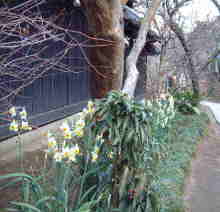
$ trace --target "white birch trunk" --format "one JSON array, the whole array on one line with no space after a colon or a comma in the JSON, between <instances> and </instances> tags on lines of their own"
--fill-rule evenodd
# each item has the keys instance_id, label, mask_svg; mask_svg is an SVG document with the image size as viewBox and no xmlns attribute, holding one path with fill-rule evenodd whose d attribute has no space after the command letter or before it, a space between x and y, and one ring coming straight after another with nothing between
<instances>
[{"instance_id":1,"label":"white birch trunk","mask_svg":"<svg viewBox=\"0 0 220 212\"><path fill-rule=\"evenodd\" d=\"M137 63L138 58L145 44L146 40L146 36L150 28L151 24L152 21L156 13L156 10L159 8L161 0L152 0L152 4L150 8L148 9L146 14L142 22L138 35L137 39L129 55L126 60L126 63L127 77L125 81L124 87L122 91L127 94L131 97L133 97L138 79L139 73L139 72L136 65Z\"/></svg>"}]
</instances>

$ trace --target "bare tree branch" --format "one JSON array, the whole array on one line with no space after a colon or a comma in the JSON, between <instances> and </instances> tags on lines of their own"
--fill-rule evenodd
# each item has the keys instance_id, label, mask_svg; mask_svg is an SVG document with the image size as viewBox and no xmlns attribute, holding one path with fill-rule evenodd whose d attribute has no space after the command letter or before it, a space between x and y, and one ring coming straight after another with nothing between
<instances>
[{"instance_id":1,"label":"bare tree branch","mask_svg":"<svg viewBox=\"0 0 220 212\"><path fill-rule=\"evenodd\" d=\"M219 12L220 14L220 2L217 0L211 0L211 2L215 5Z\"/></svg>"},{"instance_id":2,"label":"bare tree branch","mask_svg":"<svg viewBox=\"0 0 220 212\"><path fill-rule=\"evenodd\" d=\"M65 7L49 11L44 9L44 5L48 3L43 0L29 0L10 7L6 5L0 8L0 106L5 105L8 107L15 96L26 87L33 83L37 79L59 72L79 73L85 71L85 64L87 63L97 75L105 77L91 62L86 52L90 49L107 47L115 45L115 42L104 38L98 38L95 36L88 35L86 29L84 30L78 31L76 27L72 26L71 18L74 10L66 11ZM65 62L68 61L76 61L77 65L73 67L71 62ZM100 67L103 69L108 69L109 65ZM79 55L74 54L76 48Z\"/></svg>"}]
</instances>

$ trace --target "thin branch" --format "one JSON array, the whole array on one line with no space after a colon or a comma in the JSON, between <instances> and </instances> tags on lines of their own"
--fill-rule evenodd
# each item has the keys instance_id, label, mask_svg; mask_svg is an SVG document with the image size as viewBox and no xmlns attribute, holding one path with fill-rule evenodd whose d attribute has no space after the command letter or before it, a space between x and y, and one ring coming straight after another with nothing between
<instances>
[{"instance_id":1,"label":"thin branch","mask_svg":"<svg viewBox=\"0 0 220 212\"><path fill-rule=\"evenodd\" d=\"M0 8L0 103L1 111L3 103L4 104L10 105L10 102L17 94L36 80L58 71L61 72L77 73L88 70L84 68L86 64L91 67L96 73L106 79L106 76L99 72L89 59L87 52L89 48L102 47L106 47L116 45L115 42L110 40L88 35L83 31L78 31L73 29L62 22L65 15L72 15L63 9L61 14L59 11L55 14L49 14L49 17L43 16L39 6L45 2L45 0L29 0L24 3L20 3L16 6L9 8L8 6ZM75 60L79 61L79 65L73 67L71 63L66 63L67 60ZM73 53L77 47L81 59ZM57 46L56 51L51 51L51 46L55 45ZM90 40L96 40L98 42L95 46ZM109 67L101 67L104 69Z\"/></svg>"},{"instance_id":2,"label":"thin branch","mask_svg":"<svg viewBox=\"0 0 220 212\"><path fill-rule=\"evenodd\" d=\"M211 2L215 5L219 12L220 14L220 2L219 2L216 0L211 0Z\"/></svg>"}]
</instances>

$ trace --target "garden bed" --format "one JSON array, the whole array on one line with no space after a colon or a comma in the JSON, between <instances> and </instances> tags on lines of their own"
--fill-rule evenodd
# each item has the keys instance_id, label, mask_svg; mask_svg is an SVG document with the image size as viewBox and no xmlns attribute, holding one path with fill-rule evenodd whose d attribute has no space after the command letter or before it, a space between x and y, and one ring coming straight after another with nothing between
<instances>
[{"instance_id":1,"label":"garden bed","mask_svg":"<svg viewBox=\"0 0 220 212\"><path fill-rule=\"evenodd\" d=\"M155 182L155 192L154 194L161 211L166 212L177 212L184 211L184 186L187 182L187 178L189 173L190 167L190 163L195 155L197 148L198 144L202 141L202 136L206 135L206 131L208 123L208 119L207 115L202 113L200 116L196 115L184 115L178 114L174 124L175 128L173 128L170 137L172 141L169 150L165 159L160 161L157 168L157 179Z\"/></svg>"},{"instance_id":2,"label":"garden bed","mask_svg":"<svg viewBox=\"0 0 220 212\"><path fill-rule=\"evenodd\" d=\"M169 152L164 160L161 160L157 168L157 180L154 187L155 191L154 195L158 202L158 203L163 210L168 212L177 211L183 211L184 205L183 199L184 183L189 171L190 166L189 166L194 154L196 151L197 144L200 142L201 138L205 131L207 123L207 116L203 114L199 116L197 115L189 116L178 114L174 124L175 128L173 128L170 137L172 144L169 148ZM33 152L25 153L24 157L25 161L24 165L26 170L29 174L37 176L42 168L44 164L44 152L40 150ZM19 200L20 193L19 192L19 186L2 191L2 193L0 200L0 208L3 212L3 208L7 207L9 201ZM18 170L18 162L15 160L9 162L1 161L0 170L0 175L17 172Z\"/></svg>"},{"instance_id":3,"label":"garden bed","mask_svg":"<svg viewBox=\"0 0 220 212\"><path fill-rule=\"evenodd\" d=\"M76 212L81 211L108 212L112 210L133 212L138 211L145 211L172 212L183 211L183 190L188 168L196 149L198 142L204 134L208 119L205 114L193 115L183 115L175 111L173 97L169 96L165 99L142 103L131 100L124 94L113 92L104 99L95 103L89 102L87 107L74 122L65 122L60 126L58 134L50 131L47 136L48 144L47 151L49 155L48 166L44 165L44 152L40 150L36 152L24 155L24 170L29 176L21 174L2 176L7 173L19 172L18 162L4 163L0 176L1 182L0 189L6 183L6 179L15 179L22 183L22 196L19 192L18 185L2 192L6 194L1 207L6 207L9 200L21 200L13 204L17 210L30 210L48 212L57 207L57 211L62 212L67 210Z\"/></svg>"}]
</instances>

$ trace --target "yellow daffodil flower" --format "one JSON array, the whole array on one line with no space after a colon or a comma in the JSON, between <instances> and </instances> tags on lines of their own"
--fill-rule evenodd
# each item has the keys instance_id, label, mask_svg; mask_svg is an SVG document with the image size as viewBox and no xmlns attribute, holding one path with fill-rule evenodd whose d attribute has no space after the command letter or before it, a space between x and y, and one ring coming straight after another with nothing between
<instances>
[{"instance_id":1,"label":"yellow daffodil flower","mask_svg":"<svg viewBox=\"0 0 220 212\"><path fill-rule=\"evenodd\" d=\"M16 120L14 120L10 123L9 130L11 131L18 132L19 128L18 123Z\"/></svg>"},{"instance_id":2,"label":"yellow daffodil flower","mask_svg":"<svg viewBox=\"0 0 220 212\"><path fill-rule=\"evenodd\" d=\"M64 132L64 138L67 139L71 139L72 137L72 132L71 131L68 131Z\"/></svg>"},{"instance_id":3,"label":"yellow daffodil flower","mask_svg":"<svg viewBox=\"0 0 220 212\"><path fill-rule=\"evenodd\" d=\"M98 157L98 154L94 153L92 153L92 162L93 162L97 161Z\"/></svg>"},{"instance_id":4,"label":"yellow daffodil flower","mask_svg":"<svg viewBox=\"0 0 220 212\"><path fill-rule=\"evenodd\" d=\"M9 109L9 114L13 117L17 116L16 115L16 108L14 106Z\"/></svg>"},{"instance_id":5,"label":"yellow daffodil flower","mask_svg":"<svg viewBox=\"0 0 220 212\"><path fill-rule=\"evenodd\" d=\"M85 126L85 121L83 119L79 119L76 123L76 127L79 128L84 128Z\"/></svg>"},{"instance_id":6,"label":"yellow daffodil flower","mask_svg":"<svg viewBox=\"0 0 220 212\"><path fill-rule=\"evenodd\" d=\"M50 137L48 140L48 148L55 148L57 145L57 143L54 137Z\"/></svg>"},{"instance_id":7,"label":"yellow daffodil flower","mask_svg":"<svg viewBox=\"0 0 220 212\"><path fill-rule=\"evenodd\" d=\"M64 138L67 139L71 139L72 137L72 133L69 126L67 122L64 122L60 127L61 131L62 130Z\"/></svg>"},{"instance_id":8,"label":"yellow daffodil flower","mask_svg":"<svg viewBox=\"0 0 220 212\"><path fill-rule=\"evenodd\" d=\"M24 130L30 130L33 129L29 126L28 121L22 121L21 124L21 129Z\"/></svg>"},{"instance_id":9,"label":"yellow daffodil flower","mask_svg":"<svg viewBox=\"0 0 220 212\"><path fill-rule=\"evenodd\" d=\"M96 146L93 152L92 153L92 162L95 162L98 158L98 156L100 149Z\"/></svg>"},{"instance_id":10,"label":"yellow daffodil flower","mask_svg":"<svg viewBox=\"0 0 220 212\"><path fill-rule=\"evenodd\" d=\"M69 154L69 160L73 162L77 161L76 160L76 155L79 155L80 154L80 150L78 146L79 145L75 145L74 147L70 149Z\"/></svg>"},{"instance_id":11,"label":"yellow daffodil flower","mask_svg":"<svg viewBox=\"0 0 220 212\"><path fill-rule=\"evenodd\" d=\"M89 101L87 106L88 110L88 113L94 113L95 112L94 103L91 101Z\"/></svg>"},{"instance_id":12,"label":"yellow daffodil flower","mask_svg":"<svg viewBox=\"0 0 220 212\"><path fill-rule=\"evenodd\" d=\"M96 145L94 151L97 155L98 154L100 150Z\"/></svg>"},{"instance_id":13,"label":"yellow daffodil flower","mask_svg":"<svg viewBox=\"0 0 220 212\"><path fill-rule=\"evenodd\" d=\"M78 145L76 144L75 146L71 148L71 152L75 153L76 155L80 153L80 150Z\"/></svg>"},{"instance_id":14,"label":"yellow daffodil flower","mask_svg":"<svg viewBox=\"0 0 220 212\"><path fill-rule=\"evenodd\" d=\"M63 123L60 127L61 130L65 132L70 131L70 128L67 122L63 122Z\"/></svg>"},{"instance_id":15,"label":"yellow daffodil flower","mask_svg":"<svg viewBox=\"0 0 220 212\"><path fill-rule=\"evenodd\" d=\"M74 162L76 162L76 155L74 154L70 154L69 157L69 161Z\"/></svg>"},{"instance_id":16,"label":"yellow daffodil flower","mask_svg":"<svg viewBox=\"0 0 220 212\"><path fill-rule=\"evenodd\" d=\"M61 152L57 152L54 154L54 158L56 162L61 162L63 158L63 154Z\"/></svg>"},{"instance_id":17,"label":"yellow daffodil flower","mask_svg":"<svg viewBox=\"0 0 220 212\"><path fill-rule=\"evenodd\" d=\"M70 153L70 149L67 147L65 148L64 148L62 152L63 158L69 158Z\"/></svg>"},{"instance_id":18,"label":"yellow daffodil flower","mask_svg":"<svg viewBox=\"0 0 220 212\"><path fill-rule=\"evenodd\" d=\"M84 132L82 128L75 128L77 129L73 129L75 130L73 131L76 136L81 137L84 135Z\"/></svg>"}]
</instances>

